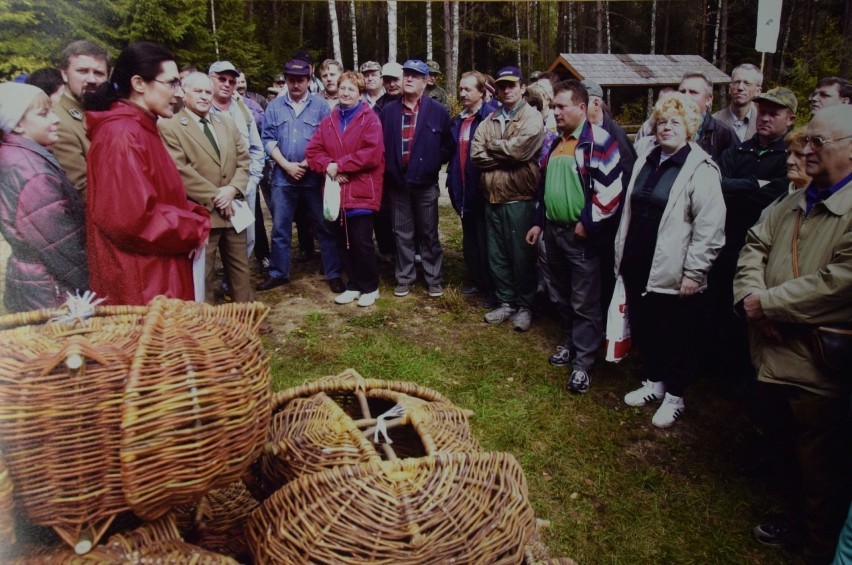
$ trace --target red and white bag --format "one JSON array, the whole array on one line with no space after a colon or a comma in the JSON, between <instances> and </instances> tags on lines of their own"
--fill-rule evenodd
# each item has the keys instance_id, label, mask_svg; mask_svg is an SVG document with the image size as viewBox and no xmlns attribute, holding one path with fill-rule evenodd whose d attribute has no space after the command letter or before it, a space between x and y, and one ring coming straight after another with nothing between
<instances>
[{"instance_id":1,"label":"red and white bag","mask_svg":"<svg viewBox=\"0 0 852 565\"><path fill-rule=\"evenodd\" d=\"M627 356L631 347L631 335L629 322L627 314L626 294L623 280L620 274L616 280L613 296L607 312L606 337L606 361L618 363Z\"/></svg>"}]
</instances>

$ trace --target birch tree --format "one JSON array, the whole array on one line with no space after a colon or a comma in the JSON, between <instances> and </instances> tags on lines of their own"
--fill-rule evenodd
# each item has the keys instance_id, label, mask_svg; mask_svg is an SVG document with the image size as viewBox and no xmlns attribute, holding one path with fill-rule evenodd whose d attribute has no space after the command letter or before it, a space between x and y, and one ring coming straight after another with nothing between
<instances>
[{"instance_id":1,"label":"birch tree","mask_svg":"<svg viewBox=\"0 0 852 565\"><path fill-rule=\"evenodd\" d=\"M516 50L517 60L517 65L519 69L522 63L520 27L519 18L519 6L516 2L514 5L515 27Z\"/></svg>"},{"instance_id":2,"label":"birch tree","mask_svg":"<svg viewBox=\"0 0 852 565\"><path fill-rule=\"evenodd\" d=\"M432 2L428 1L425 3L426 7L426 60L433 60L432 25Z\"/></svg>"},{"instance_id":3,"label":"birch tree","mask_svg":"<svg viewBox=\"0 0 852 565\"><path fill-rule=\"evenodd\" d=\"M335 0L328 0L329 17L329 21L331 29L333 46L334 59L337 61L342 62L339 28L338 24Z\"/></svg>"},{"instance_id":4,"label":"birch tree","mask_svg":"<svg viewBox=\"0 0 852 565\"><path fill-rule=\"evenodd\" d=\"M451 54L448 72L448 86L452 88L451 92L455 92L456 85L458 84L459 56L459 31L460 27L459 14L459 0L452 0L451 6L452 14L452 20L451 24L452 34L452 42Z\"/></svg>"},{"instance_id":5,"label":"birch tree","mask_svg":"<svg viewBox=\"0 0 852 565\"><path fill-rule=\"evenodd\" d=\"M387 4L388 18L388 62L396 62L397 58L397 0L388 0Z\"/></svg>"},{"instance_id":6,"label":"birch tree","mask_svg":"<svg viewBox=\"0 0 852 565\"><path fill-rule=\"evenodd\" d=\"M650 53L651 55L655 54L656 42L657 11L657 0L653 0L652 5L651 23L650 44ZM649 113L653 105L654 99L653 88L649 88L647 92L647 110Z\"/></svg>"},{"instance_id":7,"label":"birch tree","mask_svg":"<svg viewBox=\"0 0 852 565\"><path fill-rule=\"evenodd\" d=\"M357 28L356 11L355 0L350 0L349 5L350 9L351 29L353 52L353 69L357 71L359 66L358 46L357 35Z\"/></svg>"}]
</instances>

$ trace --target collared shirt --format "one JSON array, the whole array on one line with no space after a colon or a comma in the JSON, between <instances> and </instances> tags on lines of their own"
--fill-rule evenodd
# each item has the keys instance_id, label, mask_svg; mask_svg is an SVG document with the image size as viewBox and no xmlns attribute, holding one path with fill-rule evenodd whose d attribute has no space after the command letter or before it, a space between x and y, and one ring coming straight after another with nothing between
<instances>
[{"instance_id":1,"label":"collared shirt","mask_svg":"<svg viewBox=\"0 0 852 565\"><path fill-rule=\"evenodd\" d=\"M364 102L368 103L372 109L375 105L377 100L382 97L385 93L385 89L382 87L378 95L374 98L370 96L368 92L365 92L362 98Z\"/></svg>"},{"instance_id":2,"label":"collared shirt","mask_svg":"<svg viewBox=\"0 0 852 565\"><path fill-rule=\"evenodd\" d=\"M220 109L215 104L211 104L210 112L208 115L217 113L229 116L234 122L238 131L246 144L248 148L250 157L250 165L249 172L251 177L255 182L259 182L263 175L263 171L265 164L265 156L262 143L254 117L244 104L241 107L246 109L245 114L237 101L231 100L227 109Z\"/></svg>"},{"instance_id":3,"label":"collared shirt","mask_svg":"<svg viewBox=\"0 0 852 565\"><path fill-rule=\"evenodd\" d=\"M505 106L501 106L499 110L495 114L494 118L499 122L501 130L501 135L505 132L508 122L512 120L516 116L520 109L526 102L522 100L520 100L511 111L508 111Z\"/></svg>"},{"instance_id":4,"label":"collared shirt","mask_svg":"<svg viewBox=\"0 0 852 565\"><path fill-rule=\"evenodd\" d=\"M187 113L194 121L199 129L206 135L204 131L204 126L201 122L202 116L197 115L197 114L188 108L187 109ZM218 146L220 143L218 136L215 130L212 125L208 127ZM208 123L212 123L209 114L204 117Z\"/></svg>"},{"instance_id":5,"label":"collared shirt","mask_svg":"<svg viewBox=\"0 0 852 565\"><path fill-rule=\"evenodd\" d=\"M546 172L544 198L546 210L546 218L551 221L567 224L577 222L586 203L586 199L576 162L575 151L586 120L567 136L562 138L549 157Z\"/></svg>"},{"instance_id":6,"label":"collared shirt","mask_svg":"<svg viewBox=\"0 0 852 565\"><path fill-rule=\"evenodd\" d=\"M402 160L403 166L407 166L412 148L414 135L416 130L417 117L420 109L421 100L419 98L412 109L403 101L402 106L402 129L401 133L402 151Z\"/></svg>"},{"instance_id":7,"label":"collared shirt","mask_svg":"<svg viewBox=\"0 0 852 565\"><path fill-rule=\"evenodd\" d=\"M838 191L852 181L852 173L851 173L834 185L824 189L817 187L813 181L808 187L805 194L806 202L806 213L810 213L810 212L817 201L824 201L828 199Z\"/></svg>"},{"instance_id":8,"label":"collared shirt","mask_svg":"<svg viewBox=\"0 0 852 565\"><path fill-rule=\"evenodd\" d=\"M741 121L728 106L726 110L730 115L732 127L740 142L745 141L749 126L756 112L753 104L749 111Z\"/></svg>"},{"instance_id":9,"label":"collared shirt","mask_svg":"<svg viewBox=\"0 0 852 565\"><path fill-rule=\"evenodd\" d=\"M331 111L323 98L313 94L308 94L302 103L294 104L289 95L274 99L268 106L265 115L262 136L263 145L267 153L271 156L276 146L287 161L300 162L304 160L307 145L320 123ZM320 179L319 175L308 173L298 181L288 177L280 166L276 166L273 171L273 183L288 186L318 186ZM304 106L300 111L297 107Z\"/></svg>"}]
</instances>

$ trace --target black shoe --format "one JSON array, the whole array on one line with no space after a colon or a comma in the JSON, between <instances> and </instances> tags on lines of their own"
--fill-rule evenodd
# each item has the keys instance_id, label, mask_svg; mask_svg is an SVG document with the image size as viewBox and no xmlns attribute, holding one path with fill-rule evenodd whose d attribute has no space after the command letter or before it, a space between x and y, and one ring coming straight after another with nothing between
<instances>
[{"instance_id":1,"label":"black shoe","mask_svg":"<svg viewBox=\"0 0 852 565\"><path fill-rule=\"evenodd\" d=\"M482 290L478 287L474 285L462 287L460 292L464 296L477 296L482 294Z\"/></svg>"},{"instance_id":2,"label":"black shoe","mask_svg":"<svg viewBox=\"0 0 852 565\"><path fill-rule=\"evenodd\" d=\"M346 290L346 286L343 281L341 277L336 277L329 280L328 283L330 288L333 293L340 294Z\"/></svg>"},{"instance_id":3,"label":"black shoe","mask_svg":"<svg viewBox=\"0 0 852 565\"><path fill-rule=\"evenodd\" d=\"M283 276L279 277L270 276L256 287L258 291L263 291L270 290L279 286L285 285L289 282L288 278Z\"/></svg>"},{"instance_id":4,"label":"black shoe","mask_svg":"<svg viewBox=\"0 0 852 565\"><path fill-rule=\"evenodd\" d=\"M799 533L793 526L788 519L782 517L771 519L763 523L759 524L753 528L753 537L760 543L768 546L777 547L795 547L800 541Z\"/></svg>"}]
</instances>

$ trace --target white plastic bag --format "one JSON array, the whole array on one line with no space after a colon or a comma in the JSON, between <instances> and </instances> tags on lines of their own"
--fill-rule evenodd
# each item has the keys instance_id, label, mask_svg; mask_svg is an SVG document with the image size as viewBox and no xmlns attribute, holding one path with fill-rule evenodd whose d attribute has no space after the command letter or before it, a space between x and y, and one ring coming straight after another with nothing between
<instances>
[{"instance_id":1,"label":"white plastic bag","mask_svg":"<svg viewBox=\"0 0 852 565\"><path fill-rule=\"evenodd\" d=\"M337 220L340 211L341 197L341 191L339 182L326 175L326 179L323 194L323 215L326 220L331 221Z\"/></svg>"},{"instance_id":2,"label":"white plastic bag","mask_svg":"<svg viewBox=\"0 0 852 565\"><path fill-rule=\"evenodd\" d=\"M606 337L606 361L618 363L627 356L631 347L631 336L629 322L627 314L626 294L623 279L619 274L616 281L612 299L607 312Z\"/></svg>"}]
</instances>

